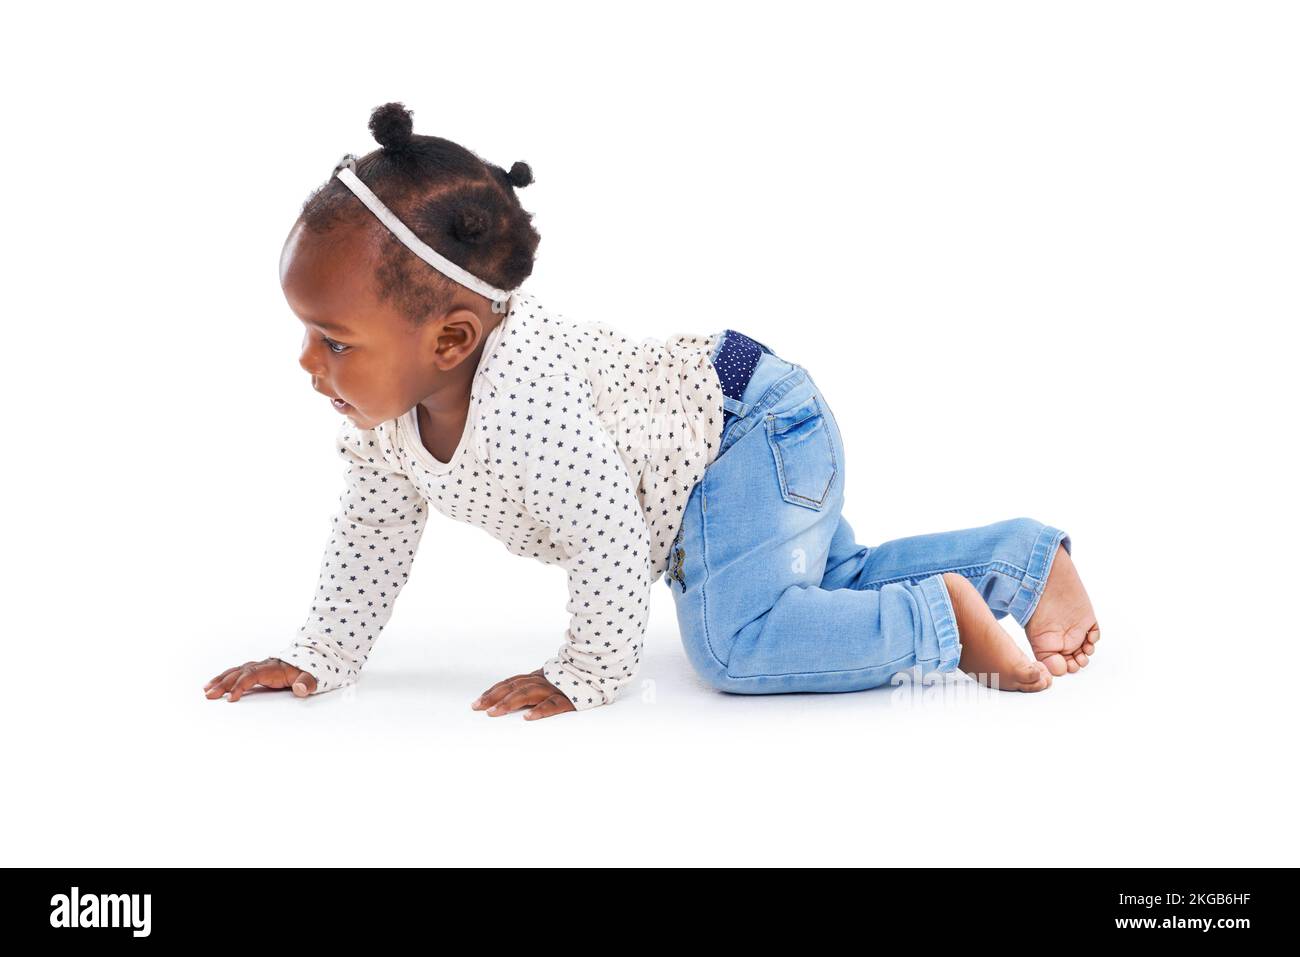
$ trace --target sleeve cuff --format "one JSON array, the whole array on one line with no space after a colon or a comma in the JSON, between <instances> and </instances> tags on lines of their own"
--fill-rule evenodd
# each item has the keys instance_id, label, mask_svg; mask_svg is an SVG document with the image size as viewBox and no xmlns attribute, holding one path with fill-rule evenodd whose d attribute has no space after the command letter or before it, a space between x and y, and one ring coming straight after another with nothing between
<instances>
[{"instance_id":1,"label":"sleeve cuff","mask_svg":"<svg viewBox=\"0 0 1300 957\"><path fill-rule=\"evenodd\" d=\"M317 687L311 694L316 694L341 688L356 682L359 673L352 665L330 649L324 641L313 637L304 637L277 655L279 659L312 675L316 680Z\"/></svg>"},{"instance_id":2,"label":"sleeve cuff","mask_svg":"<svg viewBox=\"0 0 1300 957\"><path fill-rule=\"evenodd\" d=\"M543 674L547 681L563 693L579 712L611 703L616 695L616 689L610 687L606 690L572 667L566 667L559 657L553 657L542 666Z\"/></svg>"}]
</instances>

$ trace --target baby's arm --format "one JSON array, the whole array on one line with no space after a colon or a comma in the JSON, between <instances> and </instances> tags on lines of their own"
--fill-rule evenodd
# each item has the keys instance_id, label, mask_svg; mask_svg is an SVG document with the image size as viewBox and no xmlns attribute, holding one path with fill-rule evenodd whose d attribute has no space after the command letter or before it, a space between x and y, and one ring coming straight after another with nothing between
<instances>
[{"instance_id":1,"label":"baby's arm","mask_svg":"<svg viewBox=\"0 0 1300 957\"><path fill-rule=\"evenodd\" d=\"M229 691L232 702L255 684L273 688L292 687L299 697L331 690L353 683L390 615L397 597L406 580L427 520L427 505L415 486L398 468L395 454L379 429L360 430L347 420L340 427L335 450L347 464L346 481L322 560L315 598L309 615L293 642L275 657L229 669L204 686L209 699Z\"/></svg>"},{"instance_id":2,"label":"baby's arm","mask_svg":"<svg viewBox=\"0 0 1300 957\"><path fill-rule=\"evenodd\" d=\"M515 497L537 521L550 529L552 539L566 554L560 563L568 573L570 623L559 651L540 668L546 683L563 694L571 707L556 708L546 686L533 675L519 675L490 689L473 706L497 714L532 705L542 716L562 710L583 710L611 703L635 675L647 620L652 583L650 535L635 486L614 441L596 416L589 380L557 373L507 387L496 403L501 428L489 428L489 462Z\"/></svg>"}]
</instances>

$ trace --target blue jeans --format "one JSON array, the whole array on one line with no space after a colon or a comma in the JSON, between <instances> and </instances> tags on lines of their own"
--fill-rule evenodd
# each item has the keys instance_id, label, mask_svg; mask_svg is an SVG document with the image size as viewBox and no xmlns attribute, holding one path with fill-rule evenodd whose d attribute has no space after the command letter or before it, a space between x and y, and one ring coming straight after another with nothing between
<instances>
[{"instance_id":1,"label":"blue jeans","mask_svg":"<svg viewBox=\"0 0 1300 957\"><path fill-rule=\"evenodd\" d=\"M842 511L846 460L839 429L829 405L806 370L766 348L740 400L724 397L726 412L719 452L690 495L664 578L672 591L684 647L694 669L708 684L721 691L751 694L855 691L886 684L893 674L920 666L920 673L954 671L962 654L957 624L942 574L955 571L971 580L997 618L1010 614L1022 627L1029 621L1043 591L1059 543L1071 551L1067 533L1029 518L1016 518L980 527L901 538L873 546L859 544Z\"/></svg>"}]
</instances>

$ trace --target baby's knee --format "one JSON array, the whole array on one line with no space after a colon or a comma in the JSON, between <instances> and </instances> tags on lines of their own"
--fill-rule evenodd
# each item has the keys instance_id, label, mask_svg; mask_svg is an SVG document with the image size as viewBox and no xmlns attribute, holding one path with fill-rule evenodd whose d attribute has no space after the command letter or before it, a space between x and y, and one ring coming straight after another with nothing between
<instances>
[{"instance_id":1,"label":"baby's knee","mask_svg":"<svg viewBox=\"0 0 1300 957\"><path fill-rule=\"evenodd\" d=\"M994 527L1000 527L1002 537L1021 551L1032 548L1052 526L1033 517L1022 516L999 523Z\"/></svg>"}]
</instances>

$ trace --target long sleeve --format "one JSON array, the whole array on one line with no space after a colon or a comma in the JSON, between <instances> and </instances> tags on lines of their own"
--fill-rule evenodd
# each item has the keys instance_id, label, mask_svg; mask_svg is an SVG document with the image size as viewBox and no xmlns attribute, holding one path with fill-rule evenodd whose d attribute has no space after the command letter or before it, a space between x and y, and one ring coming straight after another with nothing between
<instances>
[{"instance_id":1,"label":"long sleeve","mask_svg":"<svg viewBox=\"0 0 1300 957\"><path fill-rule=\"evenodd\" d=\"M427 504L411 481L396 467L396 456L382 426L364 431L345 419L339 430L335 450L347 464L344 488L320 566L319 580L311 611L292 645L275 656L310 673L317 679L316 694L353 683L393 609L394 603L406 580L427 520Z\"/></svg>"},{"instance_id":2,"label":"long sleeve","mask_svg":"<svg viewBox=\"0 0 1300 957\"><path fill-rule=\"evenodd\" d=\"M555 373L497 387L487 442L488 464L517 501L549 534L564 556L558 563L567 570L569 626L558 652L543 665L543 673L580 711L612 702L633 677L638 666L648 615L652 578L650 534L632 479L611 436L601 425L594 407L590 381L578 375Z\"/></svg>"}]
</instances>

